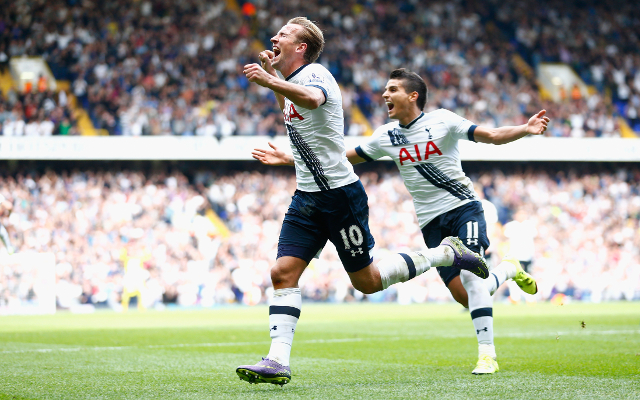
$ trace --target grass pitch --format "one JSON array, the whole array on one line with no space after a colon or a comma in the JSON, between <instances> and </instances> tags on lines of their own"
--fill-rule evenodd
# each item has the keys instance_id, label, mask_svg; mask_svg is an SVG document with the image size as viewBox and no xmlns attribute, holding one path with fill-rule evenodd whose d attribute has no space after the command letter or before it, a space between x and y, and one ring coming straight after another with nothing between
<instances>
[{"instance_id":1,"label":"grass pitch","mask_svg":"<svg viewBox=\"0 0 640 400\"><path fill-rule=\"evenodd\" d=\"M492 398L501 399L640 398L640 303L609 303L604 304L532 305L496 305L494 309L496 343L500 372L491 376L475 376L470 373L477 359L477 344L469 314L452 304L399 306L394 304L303 305L292 352L292 382L282 387L267 384L251 385L238 379L234 369L241 364L253 364L268 353L269 344L267 306L222 308L214 310L116 313L100 312L91 315L17 316L0 318L0 399L194 399L225 398L259 399L270 398L422 398Z\"/></svg>"}]
</instances>

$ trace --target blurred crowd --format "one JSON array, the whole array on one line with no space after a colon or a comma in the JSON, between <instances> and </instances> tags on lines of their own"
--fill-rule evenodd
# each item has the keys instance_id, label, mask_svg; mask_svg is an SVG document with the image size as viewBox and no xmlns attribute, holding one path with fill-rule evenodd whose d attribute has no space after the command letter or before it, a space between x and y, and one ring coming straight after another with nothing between
<instances>
[{"instance_id":1,"label":"blurred crowd","mask_svg":"<svg viewBox=\"0 0 640 400\"><path fill-rule=\"evenodd\" d=\"M269 271L275 260L280 226L296 186L293 168L235 171L191 172L188 177L180 173L125 171L21 174L0 178L0 193L14 202L13 214L2 220L18 253L51 252L55 255L57 307L73 309L87 304L121 309L121 297L124 292L140 295L139 307L162 307L173 303L185 307L235 303L254 304L266 302L272 289ZM530 271L538 280L540 292L527 300L540 302L560 295L570 299L589 301L640 300L640 168L593 172L538 168L521 171L514 168L471 173L477 191L484 200L491 242L490 261L495 266L506 253L515 252L517 240L531 240ZM376 240L374 258L381 258L387 251L417 250L425 247L415 216L412 201L397 172L384 162L360 174L369 197L371 230ZM333 247L329 242L319 258L311 262L300 283L306 301L397 301L402 303L453 300L434 270L409 281L368 297L353 289ZM6 306L16 295L19 272L3 270L1 300ZM212 209L226 225L228 233L210 218ZM498 301L511 293L507 284L495 295ZM527 225L529 234L512 227L516 223Z\"/></svg>"},{"instance_id":2,"label":"blurred crowd","mask_svg":"<svg viewBox=\"0 0 640 400\"><path fill-rule=\"evenodd\" d=\"M615 116L622 115L637 126L640 107L640 56L636 53L639 27L637 6L625 1L576 3L546 0L541 3L529 0L513 5L490 0L469 2L453 1L444 2L339 0L301 2L278 0L239 1L239 11L229 7L227 1L186 0L178 3L169 0L109 1L100 2L67 0L16 0L0 12L0 57L43 55L57 78L70 80L72 92L89 113L95 127L116 135L195 135L223 137L230 135L285 135L282 117L272 92L248 82L242 73L242 65L257 61L258 52L271 46L269 40L290 17L303 15L319 23L324 32L327 45L319 61L330 70L342 86L346 134L361 135L367 127L351 112L355 103L373 127L384 123L387 115L380 96L391 69L407 67L422 75L430 88L428 110L445 107L477 123L492 126L522 123L542 107L547 109L552 120L547 136L620 136ZM585 98L579 93L570 95L560 106L541 99L532 68L542 61L568 63L599 90Z\"/></svg>"},{"instance_id":3,"label":"blurred crowd","mask_svg":"<svg viewBox=\"0 0 640 400\"><path fill-rule=\"evenodd\" d=\"M497 19L511 35L518 50L529 63L534 66L541 62L561 63L571 66L587 84L593 85L601 93L608 93L612 99L613 112L625 117L636 131L640 131L640 55L636 50L640 44L640 10L635 3L621 0L616 0L603 5L592 2L566 2L556 1L550 2L551 8L532 7L530 2L503 6L497 14Z\"/></svg>"},{"instance_id":4,"label":"blurred crowd","mask_svg":"<svg viewBox=\"0 0 640 400\"><path fill-rule=\"evenodd\" d=\"M21 93L11 90L4 97L0 90L0 133L4 136L40 136L63 135L78 135L77 123L73 111L69 104L66 93L62 91L56 93L43 87L43 90L36 90L32 93Z\"/></svg>"}]
</instances>

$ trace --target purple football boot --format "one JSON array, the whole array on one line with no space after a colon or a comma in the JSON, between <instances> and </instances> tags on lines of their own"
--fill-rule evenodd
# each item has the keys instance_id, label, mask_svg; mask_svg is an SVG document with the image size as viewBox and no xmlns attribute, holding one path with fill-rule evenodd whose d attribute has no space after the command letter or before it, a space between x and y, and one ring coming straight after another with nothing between
<instances>
[{"instance_id":1,"label":"purple football boot","mask_svg":"<svg viewBox=\"0 0 640 400\"><path fill-rule=\"evenodd\" d=\"M275 361L265 358L264 358L255 365L244 365L237 367L236 372L241 380L247 381L250 383L270 383L282 386L291 380L291 371L289 366L284 366Z\"/></svg>"},{"instance_id":2,"label":"purple football boot","mask_svg":"<svg viewBox=\"0 0 640 400\"><path fill-rule=\"evenodd\" d=\"M454 260L452 266L461 269L468 270L480 278L485 279L489 276L489 271L485 260L483 257L467 248L458 237L449 236L442 240L441 245L446 245L452 248L454 252Z\"/></svg>"}]
</instances>

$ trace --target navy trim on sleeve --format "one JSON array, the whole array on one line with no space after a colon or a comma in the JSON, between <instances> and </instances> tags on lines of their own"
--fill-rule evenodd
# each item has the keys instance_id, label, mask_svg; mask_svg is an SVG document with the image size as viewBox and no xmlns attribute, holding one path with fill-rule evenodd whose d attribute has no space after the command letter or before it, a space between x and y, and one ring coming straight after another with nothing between
<instances>
[{"instance_id":1,"label":"navy trim on sleeve","mask_svg":"<svg viewBox=\"0 0 640 400\"><path fill-rule=\"evenodd\" d=\"M468 139L471 141L476 142L475 138L474 137L474 132L477 127L477 125L473 125L469 128L468 133Z\"/></svg>"},{"instance_id":2,"label":"navy trim on sleeve","mask_svg":"<svg viewBox=\"0 0 640 400\"><path fill-rule=\"evenodd\" d=\"M307 85L305 86L314 87L319 89L324 93L325 101L320 105L324 105L327 101L328 97L328 95L326 91L325 88L322 87L318 85Z\"/></svg>"},{"instance_id":3,"label":"navy trim on sleeve","mask_svg":"<svg viewBox=\"0 0 640 400\"><path fill-rule=\"evenodd\" d=\"M364 153L364 152L361 148L361 146L357 146L355 149L357 155L369 162L376 161L370 157Z\"/></svg>"}]
</instances>

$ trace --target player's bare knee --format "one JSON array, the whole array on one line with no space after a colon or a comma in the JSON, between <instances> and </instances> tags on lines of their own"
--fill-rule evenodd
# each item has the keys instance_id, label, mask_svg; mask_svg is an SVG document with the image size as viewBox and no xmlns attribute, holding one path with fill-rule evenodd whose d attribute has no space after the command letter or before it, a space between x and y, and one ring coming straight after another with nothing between
<instances>
[{"instance_id":1,"label":"player's bare knee","mask_svg":"<svg viewBox=\"0 0 640 400\"><path fill-rule=\"evenodd\" d=\"M274 288L280 288L297 287L297 282L299 277L297 273L289 268L285 268L277 263L271 270L271 280Z\"/></svg>"},{"instance_id":2,"label":"player's bare knee","mask_svg":"<svg viewBox=\"0 0 640 400\"><path fill-rule=\"evenodd\" d=\"M287 280L287 275L285 271L280 266L276 264L270 271L271 279L273 286L276 287L280 286L286 282Z\"/></svg>"},{"instance_id":3,"label":"player's bare knee","mask_svg":"<svg viewBox=\"0 0 640 400\"><path fill-rule=\"evenodd\" d=\"M353 287L364 294L370 294L374 293L378 291L378 288L375 287L374 283L365 281L365 282L356 281L352 281Z\"/></svg>"}]
</instances>

